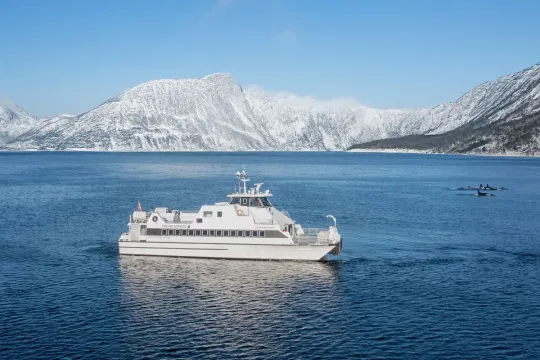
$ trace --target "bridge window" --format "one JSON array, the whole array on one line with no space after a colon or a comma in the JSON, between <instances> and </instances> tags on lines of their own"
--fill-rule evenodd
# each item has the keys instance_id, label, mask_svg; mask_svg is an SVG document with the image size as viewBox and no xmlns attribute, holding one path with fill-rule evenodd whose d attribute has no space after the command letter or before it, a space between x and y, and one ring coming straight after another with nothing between
<instances>
[{"instance_id":1,"label":"bridge window","mask_svg":"<svg viewBox=\"0 0 540 360\"><path fill-rule=\"evenodd\" d=\"M230 202L230 204L234 204L233 205L241 203L240 202L240 198L232 198Z\"/></svg>"},{"instance_id":2,"label":"bridge window","mask_svg":"<svg viewBox=\"0 0 540 360\"><path fill-rule=\"evenodd\" d=\"M248 205L248 198L242 198L242 205Z\"/></svg>"},{"instance_id":3,"label":"bridge window","mask_svg":"<svg viewBox=\"0 0 540 360\"><path fill-rule=\"evenodd\" d=\"M250 207L262 207L264 206L260 198L251 198L250 201Z\"/></svg>"},{"instance_id":4,"label":"bridge window","mask_svg":"<svg viewBox=\"0 0 540 360\"><path fill-rule=\"evenodd\" d=\"M212 211L204 211L203 213L203 217L212 217Z\"/></svg>"},{"instance_id":5,"label":"bridge window","mask_svg":"<svg viewBox=\"0 0 540 360\"><path fill-rule=\"evenodd\" d=\"M268 199L269 198L263 197L261 199L260 197L261 203L262 201L263 206L267 207L271 207L272 205Z\"/></svg>"}]
</instances>

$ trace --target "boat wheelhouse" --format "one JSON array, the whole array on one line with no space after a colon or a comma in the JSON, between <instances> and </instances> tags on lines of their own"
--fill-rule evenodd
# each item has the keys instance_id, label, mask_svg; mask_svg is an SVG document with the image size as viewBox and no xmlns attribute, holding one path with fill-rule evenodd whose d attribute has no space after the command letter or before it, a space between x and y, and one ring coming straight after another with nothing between
<instances>
[{"instance_id":1,"label":"boat wheelhouse","mask_svg":"<svg viewBox=\"0 0 540 360\"><path fill-rule=\"evenodd\" d=\"M119 237L119 252L123 255L139 255L185 257L240 259L293 260L321 260L328 254L338 255L342 246L342 239L338 232L335 218L331 215L326 216L333 220L333 224L324 229L305 229L294 221L286 211L275 209L270 200L272 196L269 190L261 191L262 183L258 183L249 189L247 185L249 179L244 170L236 173L239 182L237 191L228 195L229 202L217 202L212 205L204 205L196 212L173 210L163 207L150 211L143 211L140 205L129 218L128 231Z\"/></svg>"}]
</instances>

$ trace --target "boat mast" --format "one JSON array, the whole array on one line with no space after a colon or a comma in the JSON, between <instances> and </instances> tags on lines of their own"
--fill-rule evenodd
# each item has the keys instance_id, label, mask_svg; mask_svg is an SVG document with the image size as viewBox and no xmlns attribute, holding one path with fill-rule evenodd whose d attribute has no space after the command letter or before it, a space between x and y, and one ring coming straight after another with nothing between
<instances>
[{"instance_id":1,"label":"boat mast","mask_svg":"<svg viewBox=\"0 0 540 360\"><path fill-rule=\"evenodd\" d=\"M242 172L237 172L236 175L237 177L240 181L240 186L239 191L242 187L242 182L243 184L243 193L246 194L247 194L247 183L250 179L247 176L245 170L240 171Z\"/></svg>"}]
</instances>

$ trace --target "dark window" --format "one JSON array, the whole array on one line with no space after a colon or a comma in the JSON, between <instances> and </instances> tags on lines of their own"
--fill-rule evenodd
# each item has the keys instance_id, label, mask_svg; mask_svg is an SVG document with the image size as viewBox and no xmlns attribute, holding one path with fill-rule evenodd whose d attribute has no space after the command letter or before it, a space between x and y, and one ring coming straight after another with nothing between
<instances>
[{"instance_id":1,"label":"dark window","mask_svg":"<svg viewBox=\"0 0 540 360\"><path fill-rule=\"evenodd\" d=\"M260 199L262 203L265 207L271 207L272 205L269 200L265 197L261 198Z\"/></svg>"},{"instance_id":2,"label":"dark window","mask_svg":"<svg viewBox=\"0 0 540 360\"><path fill-rule=\"evenodd\" d=\"M160 235L161 233L161 229L155 229L149 228L151 229L147 229L147 235Z\"/></svg>"},{"instance_id":3,"label":"dark window","mask_svg":"<svg viewBox=\"0 0 540 360\"><path fill-rule=\"evenodd\" d=\"M249 237L250 235L250 231L244 231L243 237L244 236L245 237Z\"/></svg>"},{"instance_id":4,"label":"dark window","mask_svg":"<svg viewBox=\"0 0 540 360\"><path fill-rule=\"evenodd\" d=\"M223 232L223 236L228 237L229 235L230 237L229 232L228 230L224 230Z\"/></svg>"},{"instance_id":5,"label":"dark window","mask_svg":"<svg viewBox=\"0 0 540 360\"><path fill-rule=\"evenodd\" d=\"M167 230L163 229L161 232L161 235L167 235Z\"/></svg>"},{"instance_id":6,"label":"dark window","mask_svg":"<svg viewBox=\"0 0 540 360\"><path fill-rule=\"evenodd\" d=\"M212 217L212 211L204 211L203 213L203 217Z\"/></svg>"},{"instance_id":7,"label":"dark window","mask_svg":"<svg viewBox=\"0 0 540 360\"><path fill-rule=\"evenodd\" d=\"M200 236L201 234L201 230L195 230L195 234L196 236Z\"/></svg>"},{"instance_id":8,"label":"dark window","mask_svg":"<svg viewBox=\"0 0 540 360\"><path fill-rule=\"evenodd\" d=\"M175 235L178 236L180 235L181 230L177 230L179 229L175 230Z\"/></svg>"},{"instance_id":9,"label":"dark window","mask_svg":"<svg viewBox=\"0 0 540 360\"><path fill-rule=\"evenodd\" d=\"M259 231L259 237L265 237L265 231Z\"/></svg>"},{"instance_id":10,"label":"dark window","mask_svg":"<svg viewBox=\"0 0 540 360\"><path fill-rule=\"evenodd\" d=\"M202 218L197 218L196 221L198 223L202 223Z\"/></svg>"},{"instance_id":11,"label":"dark window","mask_svg":"<svg viewBox=\"0 0 540 360\"><path fill-rule=\"evenodd\" d=\"M248 198L242 198L242 205L248 205Z\"/></svg>"},{"instance_id":12,"label":"dark window","mask_svg":"<svg viewBox=\"0 0 540 360\"><path fill-rule=\"evenodd\" d=\"M266 204L267 203L268 203L266 199L267 198L251 198L250 201L250 206L253 207L261 207L270 206ZM266 203L265 204L264 200L266 200L266 202Z\"/></svg>"},{"instance_id":13,"label":"dark window","mask_svg":"<svg viewBox=\"0 0 540 360\"><path fill-rule=\"evenodd\" d=\"M216 230L216 236L222 236L222 231L220 230Z\"/></svg>"},{"instance_id":14,"label":"dark window","mask_svg":"<svg viewBox=\"0 0 540 360\"><path fill-rule=\"evenodd\" d=\"M253 231L252 234L253 237L258 237L258 231Z\"/></svg>"},{"instance_id":15,"label":"dark window","mask_svg":"<svg viewBox=\"0 0 540 360\"><path fill-rule=\"evenodd\" d=\"M215 236L215 230L210 230L210 236Z\"/></svg>"},{"instance_id":16,"label":"dark window","mask_svg":"<svg viewBox=\"0 0 540 360\"><path fill-rule=\"evenodd\" d=\"M192 236L194 235L194 230L189 230L189 235Z\"/></svg>"},{"instance_id":17,"label":"dark window","mask_svg":"<svg viewBox=\"0 0 540 360\"><path fill-rule=\"evenodd\" d=\"M222 217L222 212L220 211L217 212L217 217Z\"/></svg>"},{"instance_id":18,"label":"dark window","mask_svg":"<svg viewBox=\"0 0 540 360\"><path fill-rule=\"evenodd\" d=\"M174 235L174 230L173 229L169 229L168 231L168 235L170 236Z\"/></svg>"},{"instance_id":19,"label":"dark window","mask_svg":"<svg viewBox=\"0 0 540 360\"><path fill-rule=\"evenodd\" d=\"M202 235L204 236L208 236L208 230L203 230Z\"/></svg>"},{"instance_id":20,"label":"dark window","mask_svg":"<svg viewBox=\"0 0 540 360\"><path fill-rule=\"evenodd\" d=\"M240 198L232 198L230 202L230 204L239 204L240 202Z\"/></svg>"},{"instance_id":21,"label":"dark window","mask_svg":"<svg viewBox=\"0 0 540 360\"><path fill-rule=\"evenodd\" d=\"M187 230L182 230L182 236L186 236L187 234Z\"/></svg>"},{"instance_id":22,"label":"dark window","mask_svg":"<svg viewBox=\"0 0 540 360\"><path fill-rule=\"evenodd\" d=\"M145 235L146 233L147 228L146 225L141 225L140 229L140 233L141 235Z\"/></svg>"},{"instance_id":23,"label":"dark window","mask_svg":"<svg viewBox=\"0 0 540 360\"><path fill-rule=\"evenodd\" d=\"M232 237L236 237L237 235L236 234L236 230L231 230L230 233L231 238Z\"/></svg>"}]
</instances>

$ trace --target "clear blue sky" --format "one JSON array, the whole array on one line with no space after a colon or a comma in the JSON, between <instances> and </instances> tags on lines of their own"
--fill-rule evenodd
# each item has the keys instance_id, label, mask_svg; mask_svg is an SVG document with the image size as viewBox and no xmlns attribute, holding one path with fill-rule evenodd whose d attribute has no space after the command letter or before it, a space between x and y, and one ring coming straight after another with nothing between
<instances>
[{"instance_id":1,"label":"clear blue sky","mask_svg":"<svg viewBox=\"0 0 540 360\"><path fill-rule=\"evenodd\" d=\"M480 83L526 68L540 61L540 1L458 0L439 1L285 0L163 0L148 1L127 0L0 0L0 98L8 98L40 116L86 111L127 88L152 79L167 78L201 77L214 72L231 72L242 86L256 84L268 90L280 90L322 98L353 97L365 105L377 107L428 107L453 100Z\"/></svg>"}]
</instances>

